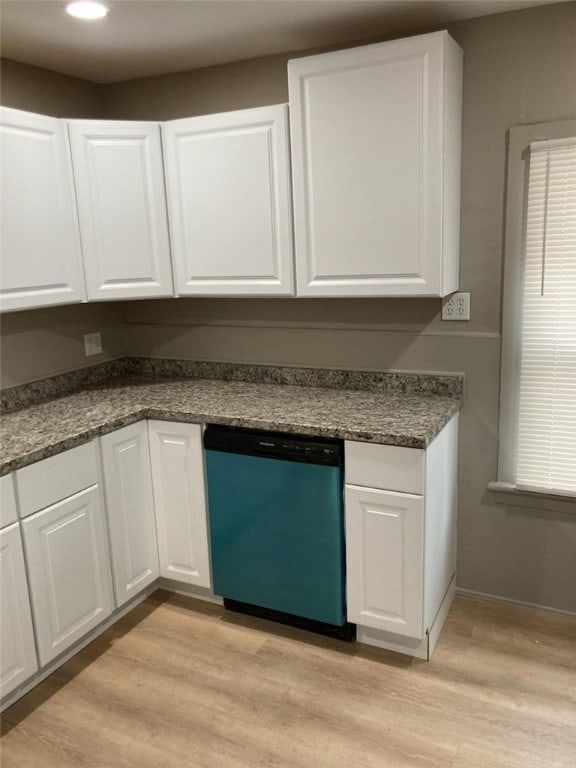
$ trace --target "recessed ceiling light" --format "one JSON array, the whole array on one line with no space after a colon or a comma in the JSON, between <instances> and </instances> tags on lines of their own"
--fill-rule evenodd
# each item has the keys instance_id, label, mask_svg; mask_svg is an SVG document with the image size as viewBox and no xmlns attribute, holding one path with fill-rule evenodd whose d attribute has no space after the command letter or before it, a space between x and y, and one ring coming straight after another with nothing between
<instances>
[{"instance_id":1,"label":"recessed ceiling light","mask_svg":"<svg viewBox=\"0 0 576 768\"><path fill-rule=\"evenodd\" d=\"M92 0L78 0L75 2L71 2L66 7L66 12L73 17L85 20L95 20L103 18L108 14L109 10L106 6L99 2Z\"/></svg>"}]
</instances>

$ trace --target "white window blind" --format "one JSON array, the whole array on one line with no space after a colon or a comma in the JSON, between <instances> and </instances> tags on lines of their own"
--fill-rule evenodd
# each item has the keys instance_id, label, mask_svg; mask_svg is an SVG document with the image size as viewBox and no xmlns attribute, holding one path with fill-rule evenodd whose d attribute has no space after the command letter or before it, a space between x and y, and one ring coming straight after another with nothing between
<instances>
[{"instance_id":1,"label":"white window blind","mask_svg":"<svg viewBox=\"0 0 576 768\"><path fill-rule=\"evenodd\" d=\"M516 488L521 489L576 496L576 138L531 143L525 219L521 356L519 386L519 409L516 464Z\"/></svg>"}]
</instances>

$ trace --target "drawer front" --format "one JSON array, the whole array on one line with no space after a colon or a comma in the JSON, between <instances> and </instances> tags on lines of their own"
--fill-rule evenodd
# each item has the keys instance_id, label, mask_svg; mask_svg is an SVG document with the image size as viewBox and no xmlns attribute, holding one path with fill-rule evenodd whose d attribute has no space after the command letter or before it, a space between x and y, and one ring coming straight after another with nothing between
<instances>
[{"instance_id":1,"label":"drawer front","mask_svg":"<svg viewBox=\"0 0 576 768\"><path fill-rule=\"evenodd\" d=\"M20 516L25 517L99 482L99 475L95 445L93 441L33 464L16 472L20 505Z\"/></svg>"},{"instance_id":2,"label":"drawer front","mask_svg":"<svg viewBox=\"0 0 576 768\"><path fill-rule=\"evenodd\" d=\"M14 478L12 474L0 478L0 529L17 521L17 509L14 486Z\"/></svg>"},{"instance_id":3,"label":"drawer front","mask_svg":"<svg viewBox=\"0 0 576 768\"><path fill-rule=\"evenodd\" d=\"M425 450L419 449L345 441L345 480L347 484L413 494L423 494L425 485Z\"/></svg>"}]
</instances>

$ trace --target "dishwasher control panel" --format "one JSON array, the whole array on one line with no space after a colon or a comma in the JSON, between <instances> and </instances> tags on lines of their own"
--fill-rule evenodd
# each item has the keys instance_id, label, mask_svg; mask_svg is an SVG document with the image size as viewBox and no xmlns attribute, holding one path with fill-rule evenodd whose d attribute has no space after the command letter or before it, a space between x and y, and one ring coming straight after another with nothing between
<instances>
[{"instance_id":1,"label":"dishwasher control panel","mask_svg":"<svg viewBox=\"0 0 576 768\"><path fill-rule=\"evenodd\" d=\"M239 453L263 457L320 464L332 466L343 466L343 441L335 439L324 439L316 437L295 435L284 433L264 432L253 430L209 425L206 429L204 437L204 445L206 449L234 453Z\"/></svg>"},{"instance_id":2,"label":"dishwasher control panel","mask_svg":"<svg viewBox=\"0 0 576 768\"><path fill-rule=\"evenodd\" d=\"M258 455L279 456L277 457L287 458L291 457L296 458L300 457L314 459L323 459L328 461L338 459L340 452L340 446L334 445L328 445L316 442L310 443L295 439L260 437L254 439L253 446L254 453Z\"/></svg>"}]
</instances>

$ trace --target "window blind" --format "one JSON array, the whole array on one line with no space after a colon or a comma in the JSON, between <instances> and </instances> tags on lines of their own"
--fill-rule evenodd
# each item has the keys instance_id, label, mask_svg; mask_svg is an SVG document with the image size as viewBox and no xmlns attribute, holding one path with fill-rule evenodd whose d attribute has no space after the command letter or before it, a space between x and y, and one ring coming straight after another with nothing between
<instances>
[{"instance_id":1,"label":"window blind","mask_svg":"<svg viewBox=\"0 0 576 768\"><path fill-rule=\"evenodd\" d=\"M576 496L576 138L537 142L530 145L530 152L525 217L523 293L516 471L516 488L521 489Z\"/></svg>"}]
</instances>

